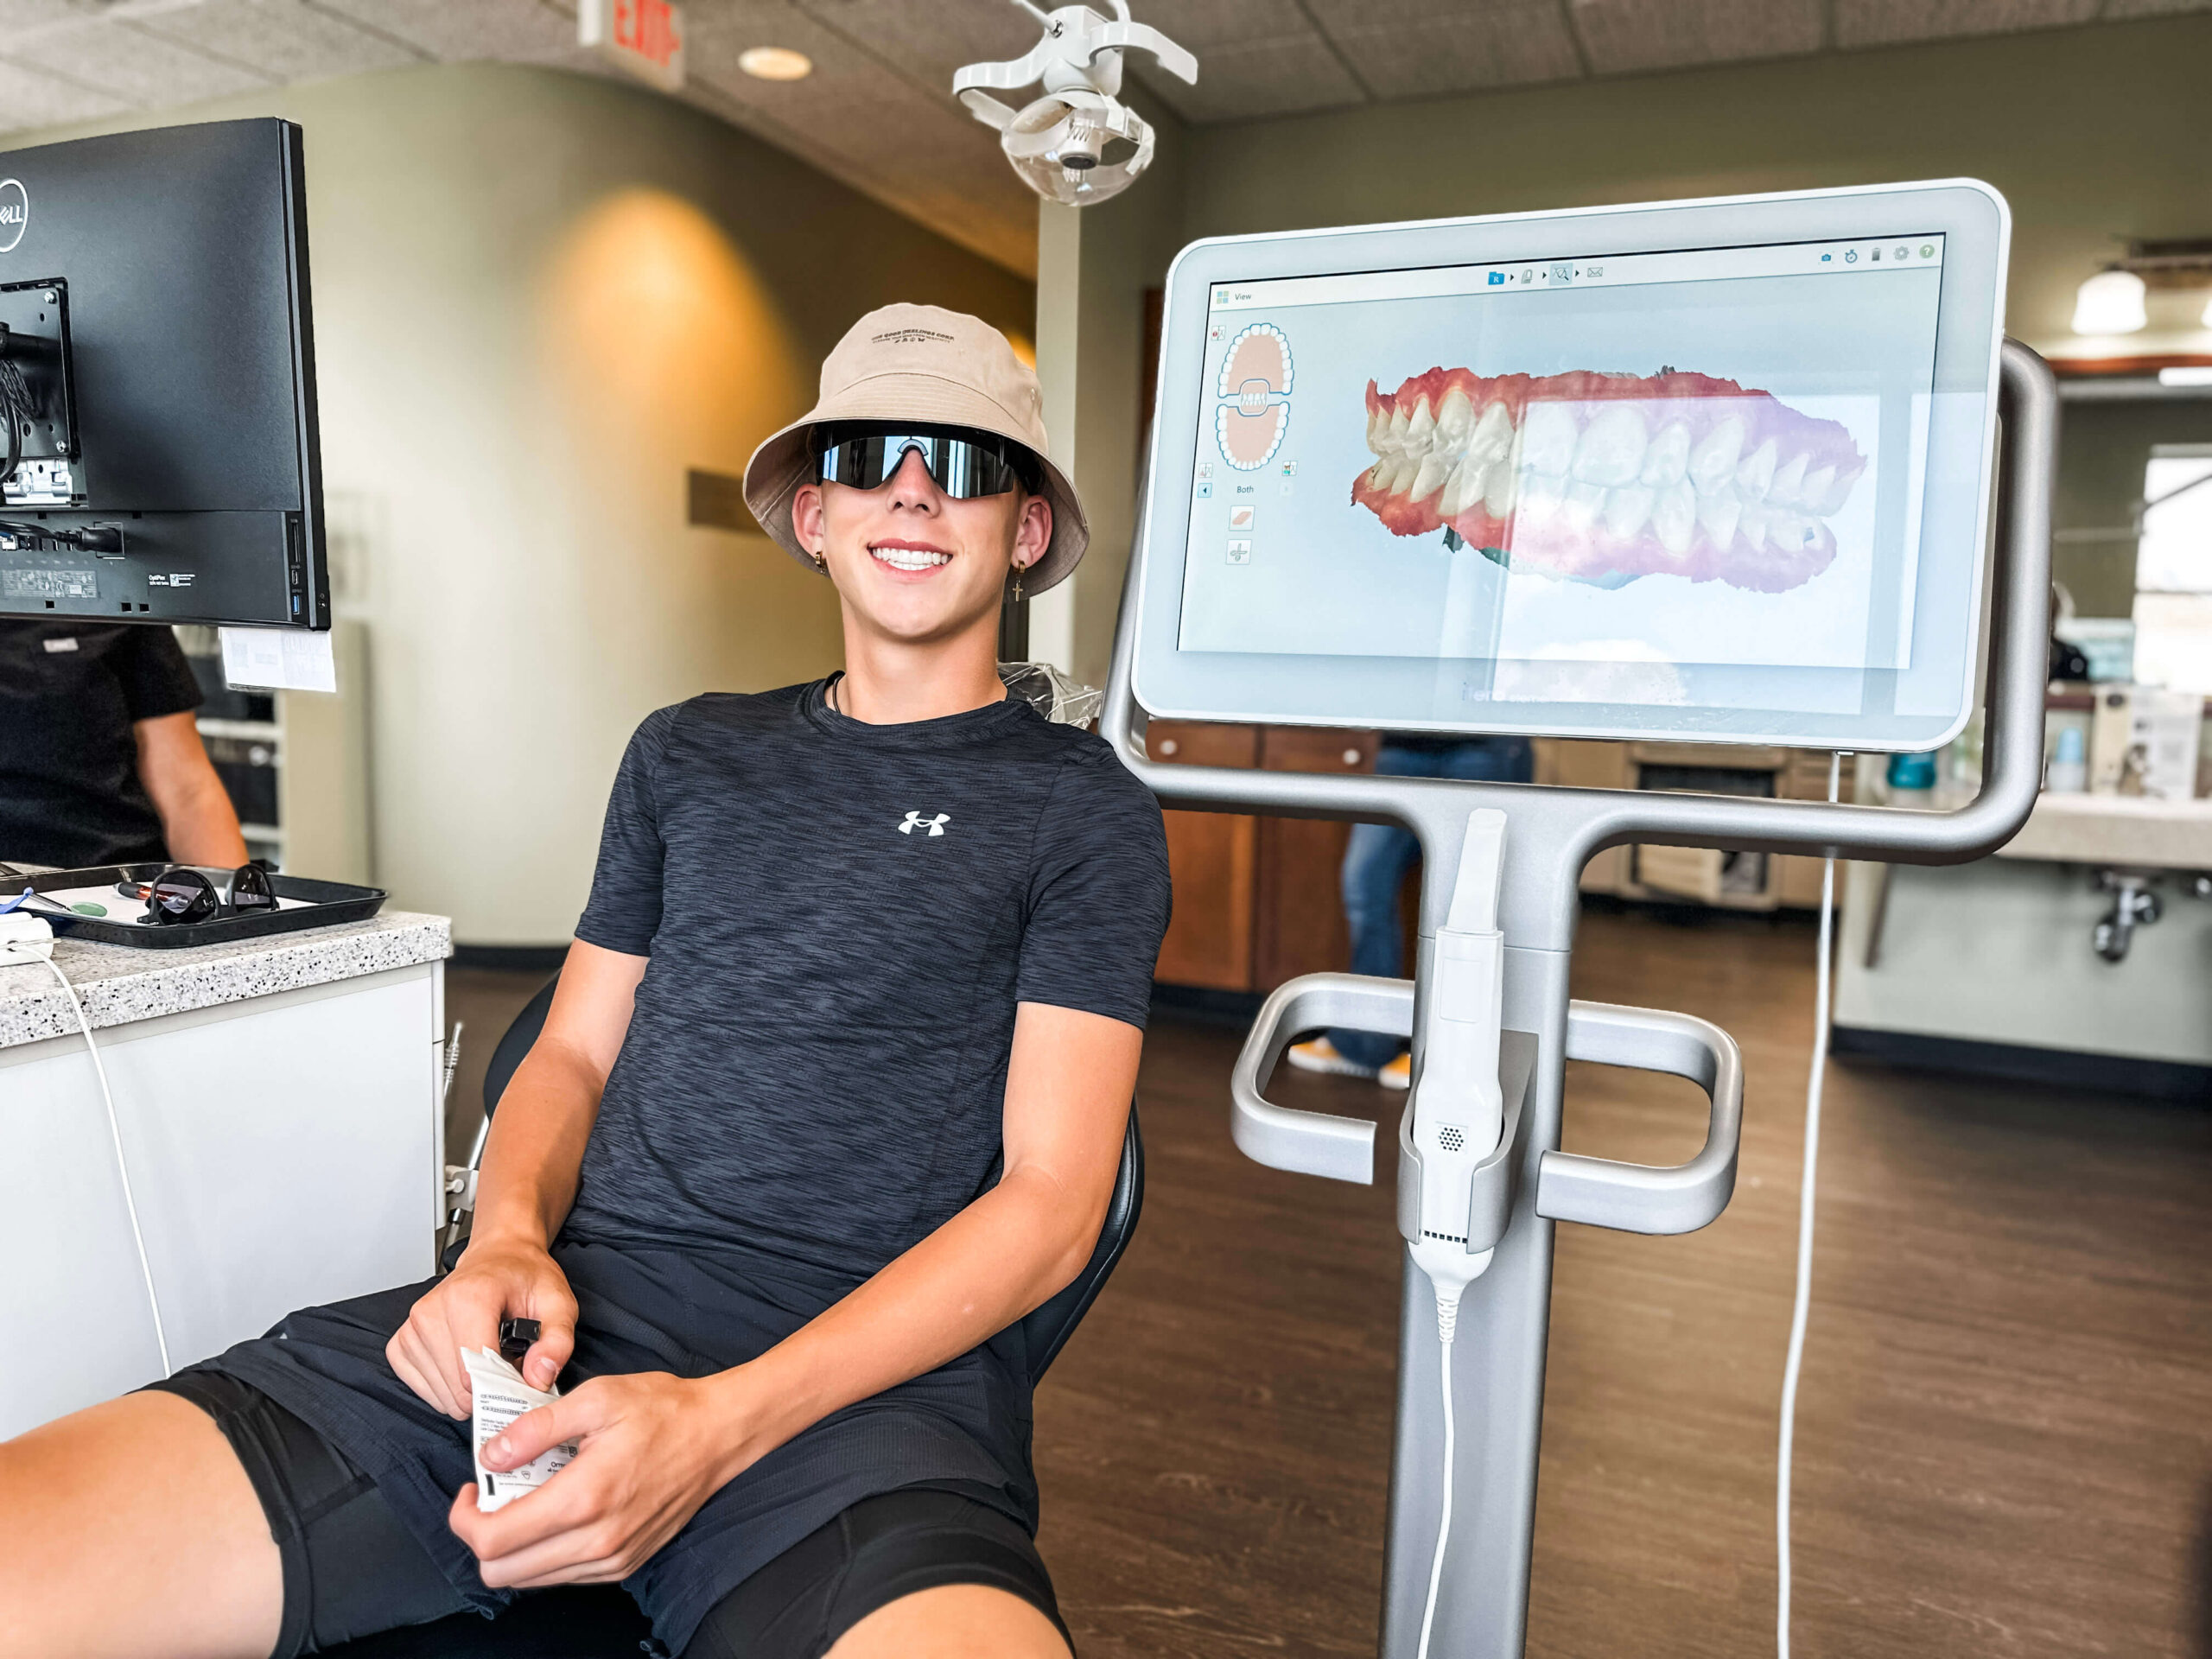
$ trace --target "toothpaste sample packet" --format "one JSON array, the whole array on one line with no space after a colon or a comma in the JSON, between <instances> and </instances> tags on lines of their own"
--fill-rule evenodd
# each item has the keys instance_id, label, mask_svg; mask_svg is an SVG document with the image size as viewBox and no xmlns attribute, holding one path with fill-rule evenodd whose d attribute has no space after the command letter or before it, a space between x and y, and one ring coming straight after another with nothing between
<instances>
[{"instance_id":1,"label":"toothpaste sample packet","mask_svg":"<svg viewBox=\"0 0 2212 1659\"><path fill-rule=\"evenodd\" d=\"M482 1460L486 1444L524 1413L552 1402L558 1395L529 1387L516 1367L491 1350L463 1351L461 1354L471 1378L474 1400L474 1446L480 1512L492 1512L543 1484L571 1460L578 1449L574 1440L556 1446L526 1465L508 1471L487 1471Z\"/></svg>"}]
</instances>

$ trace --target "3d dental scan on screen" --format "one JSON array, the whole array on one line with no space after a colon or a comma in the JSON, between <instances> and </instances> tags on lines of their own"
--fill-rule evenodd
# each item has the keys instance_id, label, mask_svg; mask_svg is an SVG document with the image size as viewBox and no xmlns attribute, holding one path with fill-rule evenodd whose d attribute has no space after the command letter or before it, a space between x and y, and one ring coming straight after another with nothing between
<instances>
[{"instance_id":1,"label":"3d dental scan on screen","mask_svg":"<svg viewBox=\"0 0 2212 1659\"><path fill-rule=\"evenodd\" d=\"M2009 210L1986 185L1955 181L1211 239L1186 247L1169 273L1147 487L1101 729L1168 806L1394 823L1419 841L1422 880L1414 979L1313 972L1280 983L1262 1006L1230 1078L1233 1138L1258 1163L1363 1185L1378 1179L1374 1122L1274 1104L1266 1091L1293 1039L1319 1029L1411 1038L1410 1092L1396 1131L1397 1226L1406 1245L1381 1648L1385 1659L1513 1659L1525 1638L1554 1223L1664 1235L1703 1228L1729 1205L1744 1110L1742 1060L1728 1033L1692 1015L1570 999L1580 877L1593 855L1623 842L1824 855L1817 1033L1807 1107L1796 1306L1784 1382L1777 1497L1778 1651L1789 1652L1790 1433L1806 1315L1835 857L1935 864L1976 859L2007 841L2029 815L2040 778L2056 388L2040 358L2001 336ZM1147 745L1151 718L1806 747L1830 750L1828 802L1165 763ZM1567 1059L1681 1076L1708 1097L1706 1143L1687 1163L1656 1168L1560 1150ZM1936 748L1980 707L1987 715L1980 793L1948 813L1841 804L1839 751Z\"/></svg>"},{"instance_id":2,"label":"3d dental scan on screen","mask_svg":"<svg viewBox=\"0 0 2212 1659\"><path fill-rule=\"evenodd\" d=\"M1932 749L1955 734L1971 706L2005 242L2004 203L1981 187L1951 184L1202 243L1185 251L1172 279L1136 677L1141 700L1162 715L1233 706L1241 715L1343 724Z\"/></svg>"}]
</instances>

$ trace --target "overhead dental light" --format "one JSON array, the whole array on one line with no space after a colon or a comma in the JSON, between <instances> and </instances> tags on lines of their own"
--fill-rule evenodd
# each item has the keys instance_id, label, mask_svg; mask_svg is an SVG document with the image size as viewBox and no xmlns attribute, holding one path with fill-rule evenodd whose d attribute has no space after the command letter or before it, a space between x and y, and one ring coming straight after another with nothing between
<instances>
[{"instance_id":1,"label":"overhead dental light","mask_svg":"<svg viewBox=\"0 0 2212 1659\"><path fill-rule=\"evenodd\" d=\"M1065 6L1048 13L1027 0L1012 1L1045 26L1044 37L1020 60L970 65L956 73L952 90L977 119L1001 132L1001 148L1023 181L1046 200L1081 207L1104 200L1131 184L1150 164L1156 143L1151 125L1119 101L1125 49L1135 48L1151 54L1166 71L1194 84L1198 68L1194 56L1155 29L1132 21L1127 0L1105 0L1116 15L1110 20L1084 5ZM1018 110L994 95L1042 82L1043 95Z\"/></svg>"},{"instance_id":2,"label":"overhead dental light","mask_svg":"<svg viewBox=\"0 0 2212 1659\"><path fill-rule=\"evenodd\" d=\"M2107 270L2086 280L2078 289L2071 327L2079 335L2112 335L2140 332L2148 325L2145 302L2146 285L2142 276L2126 270Z\"/></svg>"}]
</instances>

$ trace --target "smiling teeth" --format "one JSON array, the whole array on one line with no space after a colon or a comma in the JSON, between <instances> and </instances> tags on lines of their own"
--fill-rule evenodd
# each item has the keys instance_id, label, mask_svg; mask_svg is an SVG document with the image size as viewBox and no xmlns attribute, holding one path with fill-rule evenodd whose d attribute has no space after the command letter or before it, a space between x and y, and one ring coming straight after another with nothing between
<instances>
[{"instance_id":1,"label":"smiling teeth","mask_svg":"<svg viewBox=\"0 0 2212 1659\"><path fill-rule=\"evenodd\" d=\"M1393 395L1368 385L1366 439L1376 461L1355 482L1351 495L1400 537L1449 528L1463 543L1510 555L1512 567L1613 587L1645 574L1668 573L1767 593L1796 588L1827 568L1837 553L1834 532L1823 520L1843 509L1867 463L1840 423L1806 416L1765 392L1707 375L1669 371L1649 378L1592 372L1479 378L1463 369L1435 369L1408 380Z\"/></svg>"},{"instance_id":2,"label":"smiling teeth","mask_svg":"<svg viewBox=\"0 0 2212 1659\"><path fill-rule=\"evenodd\" d=\"M906 570L919 570L949 563L950 554L918 550L871 547L869 550L874 557L896 569Z\"/></svg>"}]
</instances>

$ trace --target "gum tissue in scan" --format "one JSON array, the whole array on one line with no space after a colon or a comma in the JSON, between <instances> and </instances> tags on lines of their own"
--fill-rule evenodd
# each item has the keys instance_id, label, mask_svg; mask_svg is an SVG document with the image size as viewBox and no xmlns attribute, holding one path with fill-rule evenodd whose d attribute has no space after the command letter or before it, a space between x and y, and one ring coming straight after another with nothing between
<instances>
[{"instance_id":1,"label":"gum tissue in scan","mask_svg":"<svg viewBox=\"0 0 2212 1659\"><path fill-rule=\"evenodd\" d=\"M1817 575L1834 559L1837 543L1827 521L1844 505L1866 463L1842 424L1800 414L1766 392L1701 374L1665 371L1649 377L1592 372L1484 378L1440 367L1407 380L1394 395L1367 386L1368 445L1378 460L1353 483L1352 497L1400 537L1444 531L1448 545L1478 547L1509 567L1611 588L1660 572L1770 594L1791 590Z\"/></svg>"},{"instance_id":2,"label":"gum tissue in scan","mask_svg":"<svg viewBox=\"0 0 2212 1659\"><path fill-rule=\"evenodd\" d=\"M1217 386L1217 435L1222 455L1236 471L1253 471L1265 465L1279 450L1287 426L1293 371L1288 340L1273 325L1260 323L1249 326L1236 337L1224 359Z\"/></svg>"}]
</instances>

